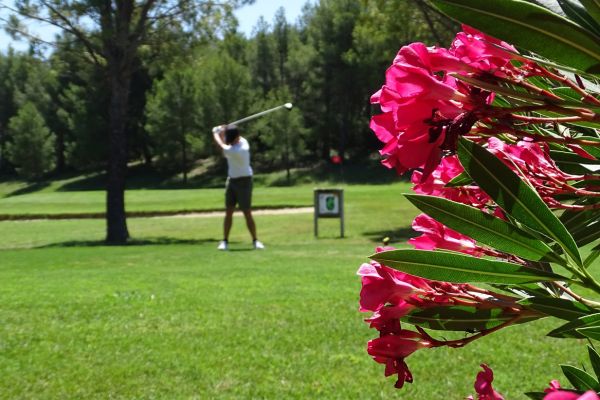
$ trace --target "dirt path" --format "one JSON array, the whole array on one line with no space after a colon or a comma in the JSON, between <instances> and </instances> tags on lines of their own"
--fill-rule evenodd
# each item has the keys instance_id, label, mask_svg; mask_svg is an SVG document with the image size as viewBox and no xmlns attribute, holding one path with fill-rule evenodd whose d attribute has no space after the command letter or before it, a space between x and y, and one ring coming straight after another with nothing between
<instances>
[{"instance_id":1,"label":"dirt path","mask_svg":"<svg viewBox=\"0 0 600 400\"><path fill-rule=\"evenodd\" d=\"M54 215L0 215L0 222L23 222L40 221L63 220L94 219L103 219L105 216L101 213L90 213L92 214L68 215L70 214ZM214 218L223 217L224 211L220 210L218 211L205 211L195 212L191 211L173 212L140 212L128 214L127 218ZM289 208L267 209L259 209L253 210L253 215L277 215L300 214L313 213L313 207L287 207ZM236 210L235 215L242 215L241 211Z\"/></svg>"}]
</instances>

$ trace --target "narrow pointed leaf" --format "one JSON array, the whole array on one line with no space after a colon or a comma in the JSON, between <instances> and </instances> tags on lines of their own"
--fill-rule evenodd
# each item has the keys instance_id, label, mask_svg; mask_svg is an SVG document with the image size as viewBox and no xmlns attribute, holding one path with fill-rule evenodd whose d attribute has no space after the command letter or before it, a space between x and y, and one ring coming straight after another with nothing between
<instances>
[{"instance_id":1,"label":"narrow pointed leaf","mask_svg":"<svg viewBox=\"0 0 600 400\"><path fill-rule=\"evenodd\" d=\"M596 21L589 14L583 6L579 3L575 1L571 0L557 0L562 9L567 16L572 20L578 24L585 29L597 35L600 33L600 27Z\"/></svg>"},{"instance_id":2,"label":"narrow pointed leaf","mask_svg":"<svg viewBox=\"0 0 600 400\"><path fill-rule=\"evenodd\" d=\"M534 269L511 263L478 258L457 253L438 251L404 250L393 250L374 254L370 258L380 263L409 274L418 276L433 280L461 283L470 282L480 282L513 284L559 280L563 281L568 279L559 275Z\"/></svg>"},{"instance_id":3,"label":"narrow pointed leaf","mask_svg":"<svg viewBox=\"0 0 600 400\"><path fill-rule=\"evenodd\" d=\"M596 248L592 250L588 257L586 258L584 262L584 266L585 268L589 268L589 267L593 262L597 260L600 255L600 246L596 246Z\"/></svg>"},{"instance_id":4,"label":"narrow pointed leaf","mask_svg":"<svg viewBox=\"0 0 600 400\"><path fill-rule=\"evenodd\" d=\"M402 318L402 321L425 328L434 330L457 331L463 331L473 333L498 326L506 322L513 320L519 314L507 312L498 308L486 310L463 306L449 306L445 307L433 307L421 310L414 311L408 315ZM518 322L522 323L541 318L533 315L531 318L523 319Z\"/></svg>"},{"instance_id":5,"label":"narrow pointed leaf","mask_svg":"<svg viewBox=\"0 0 600 400\"><path fill-rule=\"evenodd\" d=\"M590 362L595 373L597 379L600 379L600 356L596 350L591 346L588 346L588 351Z\"/></svg>"},{"instance_id":6,"label":"narrow pointed leaf","mask_svg":"<svg viewBox=\"0 0 600 400\"><path fill-rule=\"evenodd\" d=\"M575 330L577 329L591 327L600 326L600 313L594 313L571 321L555 329L547 335L551 337L562 338L582 338L585 336Z\"/></svg>"},{"instance_id":7,"label":"narrow pointed leaf","mask_svg":"<svg viewBox=\"0 0 600 400\"><path fill-rule=\"evenodd\" d=\"M445 225L482 243L504 252L535 261L551 256L554 262L563 262L545 243L523 231L517 227L501 219L470 206L433 196L411 195L404 196L423 212Z\"/></svg>"},{"instance_id":8,"label":"narrow pointed leaf","mask_svg":"<svg viewBox=\"0 0 600 400\"><path fill-rule=\"evenodd\" d=\"M594 313L594 310L587 306L579 302L569 300L560 298L548 297L532 297L519 301L519 303L534 310L551 316L569 321Z\"/></svg>"},{"instance_id":9,"label":"narrow pointed leaf","mask_svg":"<svg viewBox=\"0 0 600 400\"><path fill-rule=\"evenodd\" d=\"M580 229L584 226L588 224L597 217L597 210L575 211L571 210L567 210L561 215L560 219L567 229L572 232ZM588 199L583 200L585 201L577 201L573 204L578 205L587 205L596 204L596 199L592 202L587 201Z\"/></svg>"},{"instance_id":10,"label":"narrow pointed leaf","mask_svg":"<svg viewBox=\"0 0 600 400\"><path fill-rule=\"evenodd\" d=\"M568 365L560 365L564 375L575 388L581 391L585 391L589 390L598 391L600 388L598 381L593 376L582 370L572 366Z\"/></svg>"},{"instance_id":11,"label":"narrow pointed leaf","mask_svg":"<svg viewBox=\"0 0 600 400\"><path fill-rule=\"evenodd\" d=\"M594 220L590 221L585 225L573 231L573 236L579 246L584 246L597 240L600 236L600 213Z\"/></svg>"},{"instance_id":12,"label":"narrow pointed leaf","mask_svg":"<svg viewBox=\"0 0 600 400\"><path fill-rule=\"evenodd\" d=\"M579 0L581 4L585 7L589 15L598 23L600 23L600 1L596 0Z\"/></svg>"},{"instance_id":13,"label":"narrow pointed leaf","mask_svg":"<svg viewBox=\"0 0 600 400\"><path fill-rule=\"evenodd\" d=\"M473 181L472 179L466 172L463 172L457 176L445 185L445 187L458 187L468 185L474 182Z\"/></svg>"},{"instance_id":14,"label":"narrow pointed leaf","mask_svg":"<svg viewBox=\"0 0 600 400\"><path fill-rule=\"evenodd\" d=\"M587 145L583 145L582 148L589 153L598 159L600 159L600 148L598 147Z\"/></svg>"},{"instance_id":15,"label":"narrow pointed leaf","mask_svg":"<svg viewBox=\"0 0 600 400\"><path fill-rule=\"evenodd\" d=\"M517 176L513 171L495 156L484 148L464 138L460 138L458 145L458 154L460 161L464 168L480 187L505 211L523 224L546 235L555 240L574 261L582 265L581 257L574 239L565 227L546 205L537 193Z\"/></svg>"},{"instance_id":16,"label":"narrow pointed leaf","mask_svg":"<svg viewBox=\"0 0 600 400\"><path fill-rule=\"evenodd\" d=\"M576 329L577 332L582 335L588 338L595 340L600 341L600 326L595 326L591 327L587 327L581 328Z\"/></svg>"},{"instance_id":17,"label":"narrow pointed leaf","mask_svg":"<svg viewBox=\"0 0 600 400\"><path fill-rule=\"evenodd\" d=\"M524 1L512 0L432 0L433 4L446 14L464 23L474 27L488 34L566 65L591 73L596 73L600 71L600 46L595 35L587 31L571 21L542 7Z\"/></svg>"}]
</instances>

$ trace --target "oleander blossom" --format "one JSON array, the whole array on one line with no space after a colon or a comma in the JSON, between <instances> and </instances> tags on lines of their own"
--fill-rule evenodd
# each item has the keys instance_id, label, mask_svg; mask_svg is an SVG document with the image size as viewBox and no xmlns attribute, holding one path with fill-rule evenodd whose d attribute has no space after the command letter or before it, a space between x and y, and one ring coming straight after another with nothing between
<instances>
[{"instance_id":1,"label":"oleander blossom","mask_svg":"<svg viewBox=\"0 0 600 400\"><path fill-rule=\"evenodd\" d=\"M412 383L413 379L412 375L404 359L417 350L429 347L433 345L424 337L420 333L402 329L393 334L382 336L368 342L367 350L376 362L386 365L385 372L385 376L398 375L397 381L395 385L396 388L402 388L405 382Z\"/></svg>"},{"instance_id":2,"label":"oleander blossom","mask_svg":"<svg viewBox=\"0 0 600 400\"><path fill-rule=\"evenodd\" d=\"M476 245L476 241L469 237L451 229L425 214L420 214L413 221L412 226L415 231L423 233L420 237L409 239L408 243L412 245L417 249L422 250L431 250L440 249L460 252L478 257L486 253L483 247Z\"/></svg>"},{"instance_id":3,"label":"oleander blossom","mask_svg":"<svg viewBox=\"0 0 600 400\"><path fill-rule=\"evenodd\" d=\"M379 332L379 337L369 341L367 350L376 362L386 365L385 376L398 375L396 387L401 388L405 382L412 383L413 377L404 359L418 349L443 346L461 347L467 344L472 338L450 341L434 339L417 326L418 333L402 328L401 319L412 313L434 308L453 306L471 307L475 310L500 309L504 316L517 320L522 317L523 308L512 299L465 283L454 283L429 280L401 272L375 261L360 266L357 273L361 278L362 288L360 293L359 310L363 312L372 312L372 316L364 321ZM377 252L395 250L390 247L378 247Z\"/></svg>"},{"instance_id":4,"label":"oleander blossom","mask_svg":"<svg viewBox=\"0 0 600 400\"><path fill-rule=\"evenodd\" d=\"M453 187L445 186L461 174L464 170L456 155L452 155L443 158L441 162L433 172L425 179L421 171L415 170L412 175L411 180L413 184L413 191L419 194L435 196L465 204L482 209L491 204L491 198L482 190L478 186L472 185Z\"/></svg>"},{"instance_id":5,"label":"oleander blossom","mask_svg":"<svg viewBox=\"0 0 600 400\"><path fill-rule=\"evenodd\" d=\"M512 46L489 37L469 27L464 27L465 31L458 34L450 49L428 47L421 43L415 43L402 47L386 73L385 85L371 97L371 103L380 105L382 113L371 118L370 127L385 146L379 151L384 158L383 164L389 168L394 168L401 174L411 169L422 168L424 180L441 161L443 153L455 151L457 138L467 133L480 117L476 111L483 109L493 101L494 94L468 85L457 80L451 73L475 75L492 71L509 65L512 54L505 50L515 51Z\"/></svg>"},{"instance_id":6,"label":"oleander blossom","mask_svg":"<svg viewBox=\"0 0 600 400\"><path fill-rule=\"evenodd\" d=\"M513 46L505 42L489 36L466 25L462 25L463 31L458 33L453 41L449 51L452 55L456 57L462 62L478 70L492 73L496 73L501 68L509 66L510 61L515 58L514 53L518 52Z\"/></svg>"},{"instance_id":7,"label":"oleander blossom","mask_svg":"<svg viewBox=\"0 0 600 400\"><path fill-rule=\"evenodd\" d=\"M587 391L582 394L575 392L563 390L556 390L558 391L553 391L544 396L543 400L600 400L600 398L597 393L591 390Z\"/></svg>"},{"instance_id":8,"label":"oleander blossom","mask_svg":"<svg viewBox=\"0 0 600 400\"><path fill-rule=\"evenodd\" d=\"M536 190L545 202L550 206L560 206L560 203L552 197L559 194L565 193L565 188L569 187L568 182L584 179L582 175L574 175L566 173L560 170L550 156L547 143L536 143L529 141L520 141L515 144L507 144L497 138L491 137L488 141L488 150L494 154L516 173L531 184Z\"/></svg>"},{"instance_id":9,"label":"oleander blossom","mask_svg":"<svg viewBox=\"0 0 600 400\"><path fill-rule=\"evenodd\" d=\"M385 306L389 304L396 306L400 306L408 300L414 300L432 290L428 280L407 274L401 272L380 264L372 260L369 264L365 263L359 269L357 273L361 277L362 287L360 294L360 306L359 311L364 312L369 311L378 312ZM384 250L378 247L378 252Z\"/></svg>"},{"instance_id":10,"label":"oleander blossom","mask_svg":"<svg viewBox=\"0 0 600 400\"><path fill-rule=\"evenodd\" d=\"M504 400L504 397L499 393L494 390L492 386L493 378L493 371L485 364L480 364L483 370L478 373L475 381L474 388L477 394L477 400ZM473 396L469 396L467 399L473 400Z\"/></svg>"}]
</instances>

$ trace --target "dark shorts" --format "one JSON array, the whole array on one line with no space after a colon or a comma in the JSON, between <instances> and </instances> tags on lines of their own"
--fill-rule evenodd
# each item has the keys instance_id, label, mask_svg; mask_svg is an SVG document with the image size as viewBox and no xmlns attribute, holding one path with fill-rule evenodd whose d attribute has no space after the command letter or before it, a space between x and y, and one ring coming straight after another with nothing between
<instances>
[{"instance_id":1,"label":"dark shorts","mask_svg":"<svg viewBox=\"0 0 600 400\"><path fill-rule=\"evenodd\" d=\"M238 203L241 210L247 210L251 209L251 203L253 182L251 176L246 177L234 178L228 178L226 182L225 200L225 204L227 208L235 207Z\"/></svg>"}]
</instances>

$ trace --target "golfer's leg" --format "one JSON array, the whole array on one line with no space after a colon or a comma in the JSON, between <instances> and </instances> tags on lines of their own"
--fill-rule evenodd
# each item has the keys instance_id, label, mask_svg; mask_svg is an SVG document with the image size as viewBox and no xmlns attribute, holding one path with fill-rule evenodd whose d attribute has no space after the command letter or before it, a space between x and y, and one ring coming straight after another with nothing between
<instances>
[{"instance_id":1,"label":"golfer's leg","mask_svg":"<svg viewBox=\"0 0 600 400\"><path fill-rule=\"evenodd\" d=\"M251 209L247 209L243 211L249 233L251 234L252 238L253 241L257 240L256 227L255 223L253 218Z\"/></svg>"},{"instance_id":2,"label":"golfer's leg","mask_svg":"<svg viewBox=\"0 0 600 400\"><path fill-rule=\"evenodd\" d=\"M235 190L235 184L229 177L226 182L225 199L225 216L223 228L224 232L224 240L228 241L229 236L232 225L233 219L233 215L237 201Z\"/></svg>"},{"instance_id":3,"label":"golfer's leg","mask_svg":"<svg viewBox=\"0 0 600 400\"><path fill-rule=\"evenodd\" d=\"M236 207L227 207L226 210L224 222L224 240L228 240L231 228L232 227L233 215L235 208Z\"/></svg>"}]
</instances>

